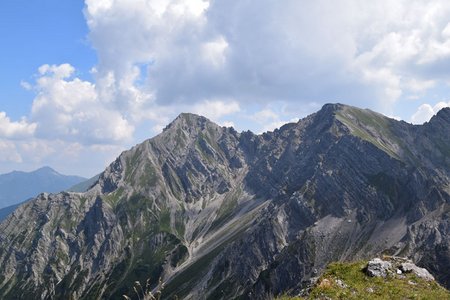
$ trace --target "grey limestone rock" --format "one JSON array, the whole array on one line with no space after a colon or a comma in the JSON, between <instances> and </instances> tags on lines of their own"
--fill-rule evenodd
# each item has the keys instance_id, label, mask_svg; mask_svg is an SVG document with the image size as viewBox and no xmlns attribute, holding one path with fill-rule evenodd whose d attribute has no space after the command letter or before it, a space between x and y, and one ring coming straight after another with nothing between
<instances>
[{"instance_id":1,"label":"grey limestone rock","mask_svg":"<svg viewBox=\"0 0 450 300\"><path fill-rule=\"evenodd\" d=\"M297 294L332 261L369 259L382 253L411 257L414 263L429 270L440 284L450 287L450 129L449 109L444 109L424 125L418 126L394 120L368 110L337 104L330 104L296 123L287 124L274 131L258 135L220 126L201 116L182 114L159 135L123 152L100 176L88 191L80 193L43 194L21 206L0 225L0 299L122 299L123 294L131 294L134 281L152 279L151 287L155 287L158 277L165 283L163 298L169 299L176 295L180 299L269 299L284 293ZM374 261L374 271L383 274L387 263ZM391 261L393 275L403 260Z\"/></svg>"},{"instance_id":2,"label":"grey limestone rock","mask_svg":"<svg viewBox=\"0 0 450 300\"><path fill-rule=\"evenodd\" d=\"M384 260L379 258L375 258L369 261L366 268L366 272L369 276L376 277L385 277L388 275L404 278L404 273L414 273L418 277L430 281L435 281L434 277L433 277L426 268L419 267L410 260L406 258L398 257L388 257Z\"/></svg>"},{"instance_id":3,"label":"grey limestone rock","mask_svg":"<svg viewBox=\"0 0 450 300\"><path fill-rule=\"evenodd\" d=\"M375 258L371 260L368 263L366 271L369 276L376 277L385 277L391 272L392 264L379 258Z\"/></svg>"},{"instance_id":4,"label":"grey limestone rock","mask_svg":"<svg viewBox=\"0 0 450 300\"><path fill-rule=\"evenodd\" d=\"M401 271L405 273L413 273L420 278L430 281L434 281L434 277L429 273L427 269L419 267L414 264L410 262L404 262L406 263L402 263L400 267Z\"/></svg>"}]
</instances>

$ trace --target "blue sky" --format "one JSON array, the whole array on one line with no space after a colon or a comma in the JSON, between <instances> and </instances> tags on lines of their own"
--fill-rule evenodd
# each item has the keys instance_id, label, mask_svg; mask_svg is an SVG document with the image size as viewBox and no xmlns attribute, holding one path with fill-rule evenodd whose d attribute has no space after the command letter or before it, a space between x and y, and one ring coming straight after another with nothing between
<instances>
[{"instance_id":1,"label":"blue sky","mask_svg":"<svg viewBox=\"0 0 450 300\"><path fill-rule=\"evenodd\" d=\"M122 151L156 134L181 112L188 111L204 115L222 125L258 132L272 130L286 122L295 121L319 109L324 103L339 102L371 109L392 117L419 124L425 122L442 107L449 106L450 60L450 4L446 1L387 1L328 0L308 1L288 0L281 3L271 0L88 0L42 1L6 0L0 2L0 35L2 39L0 50L0 172L34 169L47 164L62 172L90 176L99 172Z\"/></svg>"},{"instance_id":2,"label":"blue sky","mask_svg":"<svg viewBox=\"0 0 450 300\"><path fill-rule=\"evenodd\" d=\"M31 81L38 67L45 63L52 64L60 64L70 61L78 70L82 76L90 76L88 71L96 62L96 56L87 39L88 29L82 11L85 2L74 0L63 1L47 0L34 1L18 0L5 0L0 3L0 33L3 45L0 49L0 65L2 70L0 74L0 110L8 112L9 117L16 119L28 114L33 100L34 95L21 86L21 81Z\"/></svg>"}]
</instances>

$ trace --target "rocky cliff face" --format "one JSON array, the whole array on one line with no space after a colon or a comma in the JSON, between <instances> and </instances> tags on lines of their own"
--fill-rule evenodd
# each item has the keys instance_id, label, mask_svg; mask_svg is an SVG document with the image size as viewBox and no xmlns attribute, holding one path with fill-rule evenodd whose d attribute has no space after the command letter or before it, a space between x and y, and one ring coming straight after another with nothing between
<instances>
[{"instance_id":1,"label":"rocky cliff face","mask_svg":"<svg viewBox=\"0 0 450 300\"><path fill-rule=\"evenodd\" d=\"M450 109L443 109L428 123L418 126L396 121L370 111L337 104L328 104L316 113L296 123L287 124L277 130L259 135L218 126L205 118L190 114L182 114L159 135L123 153L102 173L94 186L85 193L44 194L22 206L0 225L0 294L2 298L53 299L121 299L123 294L128 294L135 281L162 278L166 285L162 296L195 299L270 298L281 293L298 291L329 262L365 258L381 253L406 256L431 271L438 281L450 288L450 247Z\"/></svg>"}]
</instances>

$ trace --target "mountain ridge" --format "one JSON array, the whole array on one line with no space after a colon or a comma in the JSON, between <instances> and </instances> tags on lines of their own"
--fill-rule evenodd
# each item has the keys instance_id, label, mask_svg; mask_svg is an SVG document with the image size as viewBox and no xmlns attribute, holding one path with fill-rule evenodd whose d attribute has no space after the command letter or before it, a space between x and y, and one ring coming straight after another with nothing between
<instances>
[{"instance_id":1,"label":"mountain ridge","mask_svg":"<svg viewBox=\"0 0 450 300\"><path fill-rule=\"evenodd\" d=\"M0 271L0 295L7 299L25 285L31 287L29 296L37 293L43 299L55 297L72 297L77 298L102 297L118 299L130 289L133 281L161 277L167 283L163 298L176 295L190 299L211 299L248 298L252 295L262 299L301 289L303 284L332 261L359 259L377 253L403 254L428 268L443 285L450 286L450 279L444 270L450 266L448 248L450 197L449 163L447 155L449 123L446 109L438 118L419 126L393 120L370 111L340 104L327 104L320 111L294 123L287 124L276 130L257 135L249 131L239 133L232 128L222 127L201 116L181 114L160 134L124 152L101 173L96 183L85 193L44 194L20 208L9 218L0 224L0 261L7 267ZM18 232L17 227L27 228L24 215L38 224L33 230ZM55 241L51 246L43 241Z\"/></svg>"},{"instance_id":2,"label":"mountain ridge","mask_svg":"<svg viewBox=\"0 0 450 300\"><path fill-rule=\"evenodd\" d=\"M4 174L0 174L0 208L16 204L36 196L41 192L60 192L86 179L80 176L64 175L47 166L45 166L30 172L14 171Z\"/></svg>"}]
</instances>

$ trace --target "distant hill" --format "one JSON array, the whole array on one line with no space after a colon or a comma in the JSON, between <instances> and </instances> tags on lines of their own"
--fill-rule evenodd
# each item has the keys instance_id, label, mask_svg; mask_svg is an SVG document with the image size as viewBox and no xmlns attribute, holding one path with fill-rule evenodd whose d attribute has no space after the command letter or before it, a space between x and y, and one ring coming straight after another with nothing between
<instances>
[{"instance_id":1,"label":"distant hill","mask_svg":"<svg viewBox=\"0 0 450 300\"><path fill-rule=\"evenodd\" d=\"M22 204L28 201L27 199L26 201L16 204L2 208L0 208L0 222L7 218L14 210Z\"/></svg>"},{"instance_id":2,"label":"distant hill","mask_svg":"<svg viewBox=\"0 0 450 300\"><path fill-rule=\"evenodd\" d=\"M100 174L97 174L91 178L81 182L67 189L68 192L80 192L78 193L86 192L90 187L94 185L99 178Z\"/></svg>"},{"instance_id":3,"label":"distant hill","mask_svg":"<svg viewBox=\"0 0 450 300\"><path fill-rule=\"evenodd\" d=\"M81 182L86 180L86 178L75 176L69 176L63 175L49 167L43 167L34 171L30 172L15 171L5 174L0 175L0 208L4 208L9 206L14 205L36 196L40 193L44 192L53 193L59 192L67 189Z\"/></svg>"}]
</instances>

